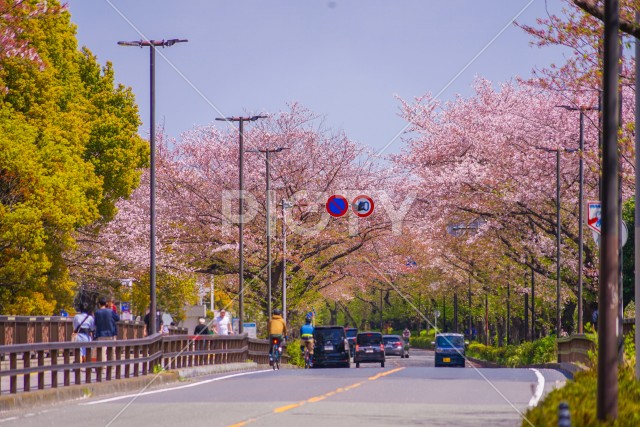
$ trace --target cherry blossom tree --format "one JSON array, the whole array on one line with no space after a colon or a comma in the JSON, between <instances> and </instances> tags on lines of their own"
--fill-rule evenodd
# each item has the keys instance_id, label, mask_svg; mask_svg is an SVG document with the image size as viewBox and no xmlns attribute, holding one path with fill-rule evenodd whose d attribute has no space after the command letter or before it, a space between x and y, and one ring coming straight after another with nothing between
<instances>
[{"instance_id":1,"label":"cherry blossom tree","mask_svg":"<svg viewBox=\"0 0 640 427\"><path fill-rule=\"evenodd\" d=\"M352 212L341 218L331 218L325 211L325 202L332 194L342 194L350 200L360 194L379 194L390 199L403 196L390 185L390 173L373 162L365 149L357 145L340 132L333 132L326 128L321 118L294 102L289 109L252 124L245 129L245 189L248 194L244 242L246 299L255 306L265 306L265 274L272 274L274 298L279 298L282 271L281 236L282 212L277 207L284 198L295 204L287 213L287 261L291 287L289 297L293 306L313 304L323 297L336 297L344 293L346 282L356 286L366 286L364 278L348 272L356 255L371 250L379 239L392 233L392 219L381 208L368 218L357 218ZM232 221L237 209L238 168L238 140L237 127L206 126L185 132L177 141L160 140L157 167L158 266L165 272L187 272L216 275L216 282L237 293L237 225ZM104 265L112 265L135 277L144 274L148 264L148 177L143 176L141 185L131 198L118 203L119 214L102 232L94 252L103 253ZM264 155L249 151L255 149L272 149L279 147L287 148L271 157L273 244L272 272L266 271L266 239L265 170Z\"/></svg>"},{"instance_id":2,"label":"cherry blossom tree","mask_svg":"<svg viewBox=\"0 0 640 427\"><path fill-rule=\"evenodd\" d=\"M503 84L497 89L487 80L477 80L475 96L467 99L460 98L440 105L428 96L417 99L413 104L404 103L404 116L411 124L416 137L410 139L407 152L395 158L420 179L414 187L421 207L412 212L422 225L421 234L430 237L431 244L446 233L447 226L462 224L463 228L482 218L478 232L468 239L480 239L491 254L476 260L476 267L482 263L487 266L486 272L506 270L504 256L521 269L532 268L545 277L554 277L556 218L555 177L556 155L548 150L561 150L561 204L563 239L563 279L568 286L563 297L567 301L576 283L577 209L577 178L578 154L565 151L576 148L577 137L576 114L556 106L563 104L563 96L530 85L514 83ZM597 128L587 127L584 158L586 166L585 192L587 200L597 200L598 179ZM431 264L450 272L451 259L455 258L456 246L438 245ZM596 265L595 252L587 245L586 264ZM592 100L587 98L582 105L589 105Z\"/></svg>"}]
</instances>

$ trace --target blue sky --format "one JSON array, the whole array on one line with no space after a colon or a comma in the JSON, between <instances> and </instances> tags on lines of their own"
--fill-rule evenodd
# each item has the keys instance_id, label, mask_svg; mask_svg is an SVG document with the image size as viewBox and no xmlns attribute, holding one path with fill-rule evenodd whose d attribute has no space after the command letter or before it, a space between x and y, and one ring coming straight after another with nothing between
<instances>
[{"instance_id":1,"label":"blue sky","mask_svg":"<svg viewBox=\"0 0 640 427\"><path fill-rule=\"evenodd\" d=\"M563 61L560 49L530 47L531 38L513 24L491 43L492 39L522 10L518 22L530 24L550 11L558 13L562 0L383 0L235 0L231 1L209 0L69 0L67 4L77 27L79 44L89 47L103 64L110 60L114 65L117 81L133 88L144 123L140 131L146 138L149 124L149 48L118 47L117 40L141 40L140 32L150 39L185 38L190 42L159 50L156 64L156 120L172 138L195 126L212 123L216 116L283 111L288 103L296 101L326 118L326 124L336 130L343 129L351 139L380 151L406 124L398 115L400 105L395 95L408 99L428 93L438 93L477 55L485 49L442 93L441 99L450 99L457 94L470 95L474 77L479 76L501 83L516 76L529 77L532 69ZM404 144L398 139L385 152L398 152Z\"/></svg>"}]
</instances>

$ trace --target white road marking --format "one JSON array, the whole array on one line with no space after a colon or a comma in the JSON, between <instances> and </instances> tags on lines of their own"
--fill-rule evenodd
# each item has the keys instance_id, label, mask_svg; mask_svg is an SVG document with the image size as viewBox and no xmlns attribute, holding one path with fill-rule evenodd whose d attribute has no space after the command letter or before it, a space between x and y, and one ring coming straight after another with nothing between
<instances>
[{"instance_id":1,"label":"white road marking","mask_svg":"<svg viewBox=\"0 0 640 427\"><path fill-rule=\"evenodd\" d=\"M544 376L536 369L530 368L535 374L538 380L535 392L529 402L529 407L535 407L538 403L542 395L544 389L545 381Z\"/></svg>"},{"instance_id":2,"label":"white road marking","mask_svg":"<svg viewBox=\"0 0 640 427\"><path fill-rule=\"evenodd\" d=\"M92 405L106 403L124 399L132 398L178 390L198 386L209 383L223 380L236 377L261 373L272 372L272 369L267 370L244 372L210 379L188 384L170 388L149 391L141 393L132 394L94 401L90 402L80 403L80 405Z\"/></svg>"}]
</instances>

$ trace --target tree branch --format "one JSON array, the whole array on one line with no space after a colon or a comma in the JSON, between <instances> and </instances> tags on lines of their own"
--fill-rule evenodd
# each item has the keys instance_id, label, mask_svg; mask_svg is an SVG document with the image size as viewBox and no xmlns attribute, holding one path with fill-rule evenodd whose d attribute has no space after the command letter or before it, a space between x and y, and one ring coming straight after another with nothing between
<instances>
[{"instance_id":1,"label":"tree branch","mask_svg":"<svg viewBox=\"0 0 640 427\"><path fill-rule=\"evenodd\" d=\"M572 0L574 4L587 13L604 22L604 7L598 5L598 0ZM620 30L623 32L640 39L640 26L634 22L620 17Z\"/></svg>"}]
</instances>

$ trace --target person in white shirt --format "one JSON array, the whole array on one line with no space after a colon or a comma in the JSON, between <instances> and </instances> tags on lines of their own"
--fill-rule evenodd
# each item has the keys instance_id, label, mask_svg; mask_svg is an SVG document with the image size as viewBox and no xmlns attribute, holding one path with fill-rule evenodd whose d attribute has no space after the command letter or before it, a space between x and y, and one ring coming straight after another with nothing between
<instances>
[{"instance_id":1,"label":"person in white shirt","mask_svg":"<svg viewBox=\"0 0 640 427\"><path fill-rule=\"evenodd\" d=\"M232 324L230 318L226 316L226 310L222 309L219 314L214 320L214 329L217 334L222 335L228 335L233 334Z\"/></svg>"}]
</instances>

